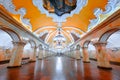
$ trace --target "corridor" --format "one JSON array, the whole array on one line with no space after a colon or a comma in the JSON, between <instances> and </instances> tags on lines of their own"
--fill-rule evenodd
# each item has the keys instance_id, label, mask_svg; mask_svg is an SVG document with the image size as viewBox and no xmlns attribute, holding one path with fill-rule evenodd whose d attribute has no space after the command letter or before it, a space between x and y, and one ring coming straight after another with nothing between
<instances>
[{"instance_id":1,"label":"corridor","mask_svg":"<svg viewBox=\"0 0 120 80\"><path fill-rule=\"evenodd\" d=\"M120 80L120 0L63 0L0 0L0 80Z\"/></svg>"},{"instance_id":2,"label":"corridor","mask_svg":"<svg viewBox=\"0 0 120 80\"><path fill-rule=\"evenodd\" d=\"M113 65L112 64L113 70L106 70L97 68L97 64L96 61L92 61L89 63L83 63L82 60L77 60L67 57L63 56L57 57L59 56L53 56L55 57L50 57L42 60L38 60L34 63L30 63L23 65L21 66L23 67L17 68L8 69L7 70L6 65L2 66L2 69L0 64L0 66L1 70L0 68L0 80L119 80L120 78L120 70L119 66Z\"/></svg>"}]
</instances>

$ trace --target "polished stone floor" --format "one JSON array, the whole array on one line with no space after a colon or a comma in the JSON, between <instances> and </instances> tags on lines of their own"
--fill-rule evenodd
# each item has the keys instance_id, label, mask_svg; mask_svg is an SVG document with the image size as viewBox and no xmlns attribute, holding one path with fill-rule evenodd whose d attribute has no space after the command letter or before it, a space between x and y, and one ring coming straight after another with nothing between
<instances>
[{"instance_id":1,"label":"polished stone floor","mask_svg":"<svg viewBox=\"0 0 120 80\"><path fill-rule=\"evenodd\" d=\"M111 70L107 70L99 69L98 70L96 61L91 61L91 63L83 63L82 60L75 60L71 58L65 57L52 57L42 60L37 60L37 62L33 63L26 64L19 68L7 69L6 66L8 65L5 65L1 67L0 68L0 80L120 80L120 66L112 65L113 69Z\"/></svg>"}]
</instances>

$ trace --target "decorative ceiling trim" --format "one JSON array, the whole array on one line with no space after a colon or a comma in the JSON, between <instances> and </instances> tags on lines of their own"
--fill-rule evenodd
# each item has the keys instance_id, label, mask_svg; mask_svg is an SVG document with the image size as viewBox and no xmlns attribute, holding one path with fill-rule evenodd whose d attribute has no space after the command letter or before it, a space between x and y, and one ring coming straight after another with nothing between
<instances>
[{"instance_id":1,"label":"decorative ceiling trim","mask_svg":"<svg viewBox=\"0 0 120 80\"><path fill-rule=\"evenodd\" d=\"M49 36L54 32L49 32L45 39L45 43L47 44Z\"/></svg>"},{"instance_id":2,"label":"decorative ceiling trim","mask_svg":"<svg viewBox=\"0 0 120 80\"><path fill-rule=\"evenodd\" d=\"M34 33L36 33L43 29L50 28L56 28L57 30L57 27L55 26L45 26L43 27L42 27L34 31ZM63 27L63 29L67 28L74 29L82 33L86 33L84 31L78 28L74 27Z\"/></svg>"},{"instance_id":3,"label":"decorative ceiling trim","mask_svg":"<svg viewBox=\"0 0 120 80\"><path fill-rule=\"evenodd\" d=\"M58 28L54 26L45 26L43 27L39 28L33 32L36 33L43 29L44 29L48 28L46 29L51 28Z\"/></svg>"},{"instance_id":4,"label":"decorative ceiling trim","mask_svg":"<svg viewBox=\"0 0 120 80\"><path fill-rule=\"evenodd\" d=\"M52 35L56 32L58 31L56 30L54 31L50 34L47 35L49 36L45 39L45 43L48 43L48 41Z\"/></svg>"},{"instance_id":5,"label":"decorative ceiling trim","mask_svg":"<svg viewBox=\"0 0 120 80\"><path fill-rule=\"evenodd\" d=\"M67 38L68 36L70 40L73 44L74 40L71 34L69 33L73 33L78 37L80 37L80 34L74 31L73 30L79 31L79 32L84 33L86 32L84 32L78 28L72 27L63 27L62 31L66 36L67 34ZM41 34L40 32L40 35L36 33L43 29L52 28L56 28L57 30L56 26L44 26L46 27L42 27L38 29L33 33L35 33L39 36L47 32L49 32L46 38L45 37L45 42L46 44L51 37L51 35L55 34L53 33L56 32L56 30L52 32L44 30ZM68 31L68 33L65 31L63 30L66 28L68 28L73 29L70 31Z\"/></svg>"},{"instance_id":6,"label":"decorative ceiling trim","mask_svg":"<svg viewBox=\"0 0 120 80\"><path fill-rule=\"evenodd\" d=\"M96 18L91 20L90 19L90 24L88 26L88 31L89 31L95 27L97 25L104 20L112 14L119 9L120 9L120 0L108 0L108 3L105 7L105 11L101 10L103 9L97 8L94 10L94 14ZM105 17L105 18L101 20L100 14L101 15L106 15L107 17Z\"/></svg>"},{"instance_id":7,"label":"decorative ceiling trim","mask_svg":"<svg viewBox=\"0 0 120 80\"><path fill-rule=\"evenodd\" d=\"M74 29L83 33L86 33L84 31L78 28L74 27L63 27L63 29L66 28Z\"/></svg>"},{"instance_id":8,"label":"decorative ceiling trim","mask_svg":"<svg viewBox=\"0 0 120 80\"><path fill-rule=\"evenodd\" d=\"M70 40L73 44L74 42L73 36L70 34L70 31L69 34L63 30L62 31L63 33L68 36L69 39L70 37ZM69 35L70 35L70 36L69 37Z\"/></svg>"},{"instance_id":9,"label":"decorative ceiling trim","mask_svg":"<svg viewBox=\"0 0 120 80\"><path fill-rule=\"evenodd\" d=\"M23 24L25 26L29 26L30 30L32 30L32 26L29 19L23 17L26 15L26 9L25 8L21 8L17 11L15 10L16 8L14 4L13 5L12 0L0 0L0 5L1 5L9 12L13 14L20 14L20 20Z\"/></svg>"},{"instance_id":10,"label":"decorative ceiling trim","mask_svg":"<svg viewBox=\"0 0 120 80\"><path fill-rule=\"evenodd\" d=\"M66 22L66 18L71 17L75 14L79 14L79 13L82 9L84 7L87 5L88 0L77 0L77 4L75 5L77 5L75 9L70 12L69 14L67 13L61 16L57 16L57 15L53 13L49 13L43 6L43 1L41 0L31 0L33 1L33 5L34 5L39 9L42 14L46 14L48 17L52 17L54 22Z\"/></svg>"},{"instance_id":11,"label":"decorative ceiling trim","mask_svg":"<svg viewBox=\"0 0 120 80\"><path fill-rule=\"evenodd\" d=\"M45 39L45 43L48 43L48 41L55 32L57 32L57 30L53 31L52 33L48 33L47 37ZM74 42L74 40L71 34L69 32L69 34L66 32L62 30L63 33L69 38L72 43Z\"/></svg>"}]
</instances>

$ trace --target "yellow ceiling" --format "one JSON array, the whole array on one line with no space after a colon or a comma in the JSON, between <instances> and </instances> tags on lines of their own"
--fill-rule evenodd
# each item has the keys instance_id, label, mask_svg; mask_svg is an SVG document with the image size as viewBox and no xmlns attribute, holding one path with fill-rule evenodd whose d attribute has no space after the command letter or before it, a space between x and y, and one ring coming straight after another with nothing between
<instances>
[{"instance_id":1,"label":"yellow ceiling","mask_svg":"<svg viewBox=\"0 0 120 80\"><path fill-rule=\"evenodd\" d=\"M67 18L67 21L63 23L62 24L62 28L63 32L62 33L65 37L67 39L66 44L68 44L72 42L72 39L69 32L70 31L74 30L77 34L82 34L87 31L88 26L90 22L88 21L95 18L94 13L94 9L97 8L102 8L100 9L105 10L105 7L108 1L109 0L88 0L88 2L86 6L81 10L79 14L75 14L71 17ZM16 11L20 9L21 8L25 8L27 12L25 16L23 17L26 18L30 19L30 22L32 26L32 31L39 35L41 33L47 30L49 31L49 36L47 36L48 40L47 39L47 43L51 44L53 43L53 39L55 36L57 28L57 23L53 22L53 19L49 17L46 16L46 14L41 14L41 13L38 9L38 8L33 5L32 0L12 0L13 3L16 9ZM16 15L8 12L4 7L0 5L0 9L1 8L8 13L15 19L22 24L22 22L20 20L20 15L18 14ZM52 25L52 29L51 27ZM76 29L73 29L74 28Z\"/></svg>"},{"instance_id":2,"label":"yellow ceiling","mask_svg":"<svg viewBox=\"0 0 120 80\"><path fill-rule=\"evenodd\" d=\"M95 18L93 14L94 9L96 8L100 8L104 10L105 6L106 5L108 0L88 0L88 4L83 8L79 14L76 14L71 17L70 16L64 24L63 22L63 27L69 26L76 27L84 31L88 30L87 29L88 23L89 25L89 20ZM24 8L26 8L27 12L27 14L23 17L30 19L30 23L32 24L33 28L32 27L33 31L34 31L38 29L39 28L46 26L56 26L57 24L52 21L52 18L48 17L44 14L40 14L42 13L33 5L32 0L12 0L14 5L16 6L16 10L17 10L23 7ZM10 13L10 15L14 17L15 19L20 20L19 17L20 17L19 15L15 15Z\"/></svg>"}]
</instances>

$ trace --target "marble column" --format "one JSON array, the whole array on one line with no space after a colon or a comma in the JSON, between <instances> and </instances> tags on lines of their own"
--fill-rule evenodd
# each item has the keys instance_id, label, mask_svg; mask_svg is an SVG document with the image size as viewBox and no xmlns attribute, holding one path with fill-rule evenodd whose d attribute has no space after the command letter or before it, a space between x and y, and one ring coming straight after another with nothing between
<instances>
[{"instance_id":1,"label":"marble column","mask_svg":"<svg viewBox=\"0 0 120 80\"><path fill-rule=\"evenodd\" d=\"M46 57L45 54L46 52L44 48L42 51L42 55L44 59Z\"/></svg>"},{"instance_id":2,"label":"marble column","mask_svg":"<svg viewBox=\"0 0 120 80\"><path fill-rule=\"evenodd\" d=\"M12 56L8 65L8 68L20 67L21 66L22 56L24 47L26 43L22 42L13 42L14 47L13 48L12 52L13 52Z\"/></svg>"},{"instance_id":3,"label":"marble column","mask_svg":"<svg viewBox=\"0 0 120 80\"><path fill-rule=\"evenodd\" d=\"M35 62L36 61L36 57L37 47L35 46L36 47L32 47L33 52L31 57L30 58L30 62Z\"/></svg>"},{"instance_id":4,"label":"marble column","mask_svg":"<svg viewBox=\"0 0 120 80\"><path fill-rule=\"evenodd\" d=\"M86 63L90 63L88 51L88 47L82 47L83 55L83 62Z\"/></svg>"},{"instance_id":5,"label":"marble column","mask_svg":"<svg viewBox=\"0 0 120 80\"><path fill-rule=\"evenodd\" d=\"M78 60L82 59L80 57L80 52L78 48L76 51L76 59Z\"/></svg>"},{"instance_id":6,"label":"marble column","mask_svg":"<svg viewBox=\"0 0 120 80\"><path fill-rule=\"evenodd\" d=\"M112 68L109 61L110 61L108 57L108 55L106 51L106 46L107 42L96 42L98 43L94 43L95 49L96 47L97 55L98 68L106 69L110 69L111 71Z\"/></svg>"},{"instance_id":7,"label":"marble column","mask_svg":"<svg viewBox=\"0 0 120 80\"><path fill-rule=\"evenodd\" d=\"M41 60L43 59L43 49L39 49L38 59Z\"/></svg>"}]
</instances>

